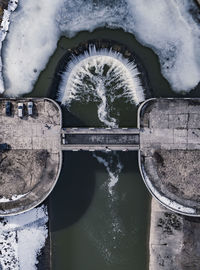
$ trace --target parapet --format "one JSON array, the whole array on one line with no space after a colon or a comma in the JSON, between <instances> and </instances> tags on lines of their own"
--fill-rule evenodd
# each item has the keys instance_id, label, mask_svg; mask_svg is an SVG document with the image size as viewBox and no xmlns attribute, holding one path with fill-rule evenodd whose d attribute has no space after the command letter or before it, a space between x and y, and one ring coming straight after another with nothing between
<instances>
[{"instance_id":1,"label":"parapet","mask_svg":"<svg viewBox=\"0 0 200 270\"><path fill-rule=\"evenodd\" d=\"M199 195L200 182L200 99L185 98L172 98L164 99L151 99L147 100L140 105L138 112L138 127L140 130L140 149L138 153L139 163L140 170L144 181L151 194L161 203L168 208L178 213L191 216L200 216L200 193Z\"/></svg>"},{"instance_id":2,"label":"parapet","mask_svg":"<svg viewBox=\"0 0 200 270\"><path fill-rule=\"evenodd\" d=\"M0 216L4 216L18 214L26 211L38 205L49 195L56 183L59 176L62 164L62 154L60 142L60 134L62 119L61 109L57 103L50 99L44 98L24 98L20 99L0 99L0 187ZM33 101L33 114L29 115L27 106L29 101ZM23 112L21 117L21 103ZM8 110L6 113L6 105ZM9 112L10 105L10 114Z\"/></svg>"}]
</instances>

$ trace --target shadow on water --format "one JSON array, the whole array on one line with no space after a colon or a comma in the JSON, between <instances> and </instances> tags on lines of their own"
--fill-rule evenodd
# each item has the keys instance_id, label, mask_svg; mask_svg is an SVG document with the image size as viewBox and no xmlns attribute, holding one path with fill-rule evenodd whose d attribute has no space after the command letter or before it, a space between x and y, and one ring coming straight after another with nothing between
<instances>
[{"instance_id":1,"label":"shadow on water","mask_svg":"<svg viewBox=\"0 0 200 270\"><path fill-rule=\"evenodd\" d=\"M87 210L92 200L94 192L95 186L95 179L93 165L95 161L90 153L84 152L64 152L63 165L62 169L61 174L55 188L51 194L49 199L50 207L51 231L54 232L65 228L77 222L84 214ZM85 161L86 159L90 166L86 166Z\"/></svg>"}]
</instances>

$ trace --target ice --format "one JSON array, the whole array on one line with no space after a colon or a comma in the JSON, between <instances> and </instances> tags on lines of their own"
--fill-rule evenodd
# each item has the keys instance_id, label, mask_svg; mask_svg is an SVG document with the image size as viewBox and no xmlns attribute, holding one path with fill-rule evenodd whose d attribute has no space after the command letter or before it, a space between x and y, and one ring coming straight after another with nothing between
<instances>
[{"instance_id":1,"label":"ice","mask_svg":"<svg viewBox=\"0 0 200 270\"><path fill-rule=\"evenodd\" d=\"M35 270L38 268L36 266L38 262L37 257L40 253L41 249L44 247L46 239L48 235L48 231L46 225L48 218L46 207L42 206L19 215L3 218L0 223L0 248L1 252L0 259L0 268L4 270Z\"/></svg>"},{"instance_id":2,"label":"ice","mask_svg":"<svg viewBox=\"0 0 200 270\"><path fill-rule=\"evenodd\" d=\"M177 0L167 0L163 1L157 0L151 0L147 1L143 0L128 0L131 9L131 13L134 18L134 26L133 31L137 38L144 44L150 47L158 54L160 61L163 75L166 77L175 91L188 91L195 87L199 83L200 67L199 57L200 53L200 48L198 40L200 36L200 27L194 20L189 10L191 9L194 2L185 0L181 1Z\"/></svg>"},{"instance_id":3,"label":"ice","mask_svg":"<svg viewBox=\"0 0 200 270\"><path fill-rule=\"evenodd\" d=\"M9 0L11 1L8 2L8 6L7 10L4 10L3 14L2 23L1 21L0 38L0 93L3 93L5 89L4 88L4 83L2 73L2 44L6 37L9 29L10 21L10 16L13 11L17 8L18 0L14 1Z\"/></svg>"},{"instance_id":4,"label":"ice","mask_svg":"<svg viewBox=\"0 0 200 270\"><path fill-rule=\"evenodd\" d=\"M105 26L113 28L121 27L126 31L133 33L141 43L152 48L159 57L162 73L169 82L175 91L188 91L195 87L199 82L200 68L200 63L199 56L200 48L199 44L200 30L198 23L199 18L194 19L190 11L197 9L193 1L183 0L151 0L147 1L143 0L116 0L110 1L106 0L98 1L89 0L85 1L81 0L57 0L53 1L49 0L34 1L30 0L21 0L17 11L12 15L10 31L4 50L4 73L6 80L6 84L7 94L15 96L25 93L30 92L41 71L45 68L49 58L53 53L60 35L65 35L70 37L83 30L87 30L91 31L98 27Z\"/></svg>"},{"instance_id":5,"label":"ice","mask_svg":"<svg viewBox=\"0 0 200 270\"><path fill-rule=\"evenodd\" d=\"M59 37L59 33L55 19L61 1L42 0L40 1L20 0L18 8L11 18L11 25L7 43L5 45L5 57L4 61L5 73L5 84L8 94L12 96L17 96L23 93L31 91L35 81L39 75L40 71L45 68L45 66L50 56L56 48L56 44Z\"/></svg>"}]
</instances>

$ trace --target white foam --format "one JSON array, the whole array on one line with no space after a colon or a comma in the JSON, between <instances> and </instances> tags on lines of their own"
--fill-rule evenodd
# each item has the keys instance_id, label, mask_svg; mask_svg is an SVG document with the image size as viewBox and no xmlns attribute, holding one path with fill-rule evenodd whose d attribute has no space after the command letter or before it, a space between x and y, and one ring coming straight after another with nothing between
<instances>
[{"instance_id":1,"label":"white foam","mask_svg":"<svg viewBox=\"0 0 200 270\"><path fill-rule=\"evenodd\" d=\"M98 162L104 165L107 171L109 176L108 189L110 195L113 195L113 189L116 185L119 179L119 175L121 172L123 168L123 166L120 161L117 153L113 152L112 155L112 156L107 153L95 154L92 155L98 160Z\"/></svg>"},{"instance_id":2,"label":"white foam","mask_svg":"<svg viewBox=\"0 0 200 270\"><path fill-rule=\"evenodd\" d=\"M69 106L72 100L76 99L84 102L98 102L98 114L99 120L109 127L117 127L116 119L110 116L110 107L116 99L121 99L122 96L127 97L127 100L137 104L141 102L145 99L144 95L144 91L142 87L138 76L139 72L134 62L129 62L129 60L125 58L121 54L111 50L105 49L97 50L93 45L89 51L85 51L85 53L73 58L68 64L65 71L62 75L62 78L59 89L59 99L62 103Z\"/></svg>"},{"instance_id":3,"label":"white foam","mask_svg":"<svg viewBox=\"0 0 200 270\"><path fill-rule=\"evenodd\" d=\"M5 270L10 270L8 269L17 270L37 270L36 266L38 262L37 257L45 243L48 233L46 225L48 218L46 208L42 206L43 207L36 208L26 213L11 217L3 218L0 223L0 248L1 252L0 261L0 266Z\"/></svg>"},{"instance_id":4,"label":"white foam","mask_svg":"<svg viewBox=\"0 0 200 270\"><path fill-rule=\"evenodd\" d=\"M80 55L77 57L73 57L67 66L66 71L63 73L61 85L59 90L60 100L64 103L68 104L76 97L78 90L83 96L84 91L88 93L91 91L96 91L98 95L102 100L101 107L99 110L99 115L102 115L101 111L105 111L106 103L105 97L106 93L106 88L108 89L107 91L113 92L113 98L116 96L120 88L123 88L123 95L127 95L136 105L144 100L144 91L142 87L138 76L139 72L134 62L130 62L128 59L124 58L122 54L116 52L111 50L105 49L96 50L95 46L91 46L89 52L85 50L85 53ZM110 67L105 75L105 66ZM87 78L87 84L84 82Z\"/></svg>"}]
</instances>

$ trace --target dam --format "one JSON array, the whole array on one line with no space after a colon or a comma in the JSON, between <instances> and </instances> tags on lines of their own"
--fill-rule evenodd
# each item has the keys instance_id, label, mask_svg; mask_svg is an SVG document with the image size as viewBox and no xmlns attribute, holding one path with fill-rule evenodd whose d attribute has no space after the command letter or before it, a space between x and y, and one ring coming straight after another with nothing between
<instances>
[{"instance_id":1,"label":"dam","mask_svg":"<svg viewBox=\"0 0 200 270\"><path fill-rule=\"evenodd\" d=\"M148 99L138 107L138 123L137 128L94 128L62 127L62 112L60 107L55 101L45 98L25 98L23 99L0 99L0 106L0 182L1 186L0 195L0 216L12 215L24 212L40 204L52 191L58 179L62 166L62 151L138 151L138 163L143 180L151 194L164 206L175 212L191 216L200 216L200 198L198 193L200 168L200 99L181 99ZM34 104L32 116L30 115L27 106L30 102ZM7 102L11 102L11 114L7 116ZM19 113L20 108L19 104L23 104L23 114Z\"/></svg>"},{"instance_id":2,"label":"dam","mask_svg":"<svg viewBox=\"0 0 200 270\"><path fill-rule=\"evenodd\" d=\"M62 150L69 150L78 151L82 150L95 151L122 151L139 150L139 130L135 128L63 128L62 131Z\"/></svg>"}]
</instances>

